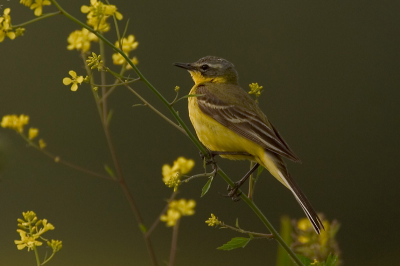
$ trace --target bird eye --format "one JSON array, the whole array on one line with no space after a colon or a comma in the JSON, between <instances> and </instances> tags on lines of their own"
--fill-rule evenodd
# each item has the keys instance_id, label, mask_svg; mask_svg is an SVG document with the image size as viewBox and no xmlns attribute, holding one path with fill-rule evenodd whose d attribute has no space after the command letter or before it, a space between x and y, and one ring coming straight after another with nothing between
<instances>
[{"instance_id":1,"label":"bird eye","mask_svg":"<svg viewBox=\"0 0 400 266\"><path fill-rule=\"evenodd\" d=\"M206 70L210 67L206 64L205 64L200 67L204 70Z\"/></svg>"}]
</instances>

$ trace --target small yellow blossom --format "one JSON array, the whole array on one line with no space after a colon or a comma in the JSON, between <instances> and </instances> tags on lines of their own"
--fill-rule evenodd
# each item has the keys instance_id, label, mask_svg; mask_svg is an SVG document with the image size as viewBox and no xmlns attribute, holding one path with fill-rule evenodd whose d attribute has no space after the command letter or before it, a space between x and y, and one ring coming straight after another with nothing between
<instances>
[{"instance_id":1,"label":"small yellow blossom","mask_svg":"<svg viewBox=\"0 0 400 266\"><path fill-rule=\"evenodd\" d=\"M34 12L35 15L37 16L41 16L42 14L42 12L43 6L47 5L51 5L51 2L48 0L35 0L35 4L34 2L30 7L30 9L35 9Z\"/></svg>"},{"instance_id":2,"label":"small yellow blossom","mask_svg":"<svg viewBox=\"0 0 400 266\"><path fill-rule=\"evenodd\" d=\"M218 220L218 218L213 214L211 214L211 217L206 221L204 222L208 224L208 226L216 226L222 223Z\"/></svg>"},{"instance_id":3,"label":"small yellow blossom","mask_svg":"<svg viewBox=\"0 0 400 266\"><path fill-rule=\"evenodd\" d=\"M189 200L181 199L179 200L171 201L169 205L169 208L178 210L183 216L189 216L194 214L194 209L196 205L196 204L195 200Z\"/></svg>"},{"instance_id":4,"label":"small yellow blossom","mask_svg":"<svg viewBox=\"0 0 400 266\"><path fill-rule=\"evenodd\" d=\"M181 216L181 213L178 211L174 209L168 209L167 214L160 217L160 220L166 222L166 224L169 228L170 227L175 225L177 220L179 220Z\"/></svg>"},{"instance_id":5,"label":"small yellow blossom","mask_svg":"<svg viewBox=\"0 0 400 266\"><path fill-rule=\"evenodd\" d=\"M122 50L127 54L131 51L136 49L139 43L136 41L134 35L130 35L126 38L122 38L121 40L122 44ZM120 48L120 42L116 40L115 45L118 48Z\"/></svg>"},{"instance_id":6,"label":"small yellow blossom","mask_svg":"<svg viewBox=\"0 0 400 266\"><path fill-rule=\"evenodd\" d=\"M115 53L112 55L113 63L116 65L121 65L125 63L126 61L124 57L120 54L119 53ZM131 60L134 65L137 65L139 63L137 58L135 57L134 56ZM131 65L129 64L127 64L126 69L132 69Z\"/></svg>"},{"instance_id":7,"label":"small yellow blossom","mask_svg":"<svg viewBox=\"0 0 400 266\"><path fill-rule=\"evenodd\" d=\"M68 38L67 40L69 44L67 47L68 50L72 50L74 49L86 52L90 49L92 40L93 41L97 42L98 38L95 34L84 28L81 30L77 30L71 33Z\"/></svg>"},{"instance_id":8,"label":"small yellow blossom","mask_svg":"<svg viewBox=\"0 0 400 266\"><path fill-rule=\"evenodd\" d=\"M89 6L84 5L80 8L82 13L87 13L87 24L93 27L96 31L105 32L109 31L110 27L109 23L106 21L108 17L115 15L118 20L120 20L123 18L122 14L118 12L115 5L106 5L100 1L94 0L90 1L91 5Z\"/></svg>"},{"instance_id":9,"label":"small yellow blossom","mask_svg":"<svg viewBox=\"0 0 400 266\"><path fill-rule=\"evenodd\" d=\"M41 228L37 234L34 234L39 236L46 232L50 230L54 230L55 228L52 224L47 222L47 219L43 219L42 221L41 219L41 223L43 227L44 228Z\"/></svg>"},{"instance_id":10,"label":"small yellow blossom","mask_svg":"<svg viewBox=\"0 0 400 266\"><path fill-rule=\"evenodd\" d=\"M250 89L249 94L254 94L256 96L256 100L254 101L258 102L258 98L261 94L263 90L263 86L259 86L258 83L253 83L249 85Z\"/></svg>"},{"instance_id":11,"label":"small yellow blossom","mask_svg":"<svg viewBox=\"0 0 400 266\"><path fill-rule=\"evenodd\" d=\"M58 240L52 240L47 242L48 246L52 248L53 250L53 252L58 252L62 247L62 241Z\"/></svg>"},{"instance_id":12,"label":"small yellow blossom","mask_svg":"<svg viewBox=\"0 0 400 266\"><path fill-rule=\"evenodd\" d=\"M315 260L313 265L320 265L320 261L325 261L330 254L339 255L340 251L337 243L335 237L338 231L340 226L337 221L328 222L321 213L319 216L324 226L325 230L321 230L320 236L316 234L313 227L310 222L307 218L303 218L293 223L293 230L294 242L292 243L292 247L295 252L299 254L309 258Z\"/></svg>"},{"instance_id":13,"label":"small yellow blossom","mask_svg":"<svg viewBox=\"0 0 400 266\"><path fill-rule=\"evenodd\" d=\"M174 163L172 167L171 166L167 164L163 165L162 169L163 181L166 185L170 187L174 187L175 192L177 188L177 187L180 183L180 179L182 175L189 173L194 166L194 161L190 159L189 160L183 157L179 157Z\"/></svg>"},{"instance_id":14,"label":"small yellow blossom","mask_svg":"<svg viewBox=\"0 0 400 266\"><path fill-rule=\"evenodd\" d=\"M197 203L193 200L189 200L181 199L179 200L175 200L170 202L169 204L169 208L166 214L161 216L159 220L166 222L166 225L170 227L175 225L177 220L178 220L183 216L189 216L194 214L194 209Z\"/></svg>"},{"instance_id":15,"label":"small yellow blossom","mask_svg":"<svg viewBox=\"0 0 400 266\"><path fill-rule=\"evenodd\" d=\"M76 72L72 70L68 72L70 73L69 74L72 78L67 77L63 79L63 84L66 85L70 85L72 82L71 91L76 91L78 88L78 83L81 84L83 82L84 78L83 76L77 76Z\"/></svg>"},{"instance_id":16,"label":"small yellow blossom","mask_svg":"<svg viewBox=\"0 0 400 266\"><path fill-rule=\"evenodd\" d=\"M39 145L40 149L44 149L47 145L43 139L40 139L39 141Z\"/></svg>"},{"instance_id":17,"label":"small yellow blossom","mask_svg":"<svg viewBox=\"0 0 400 266\"><path fill-rule=\"evenodd\" d=\"M104 66L104 63L102 59L101 61L101 55L96 55L93 51L91 57L90 55L86 61L88 66L92 68L91 69L97 68L99 72L100 71L103 70Z\"/></svg>"},{"instance_id":18,"label":"small yellow blossom","mask_svg":"<svg viewBox=\"0 0 400 266\"><path fill-rule=\"evenodd\" d=\"M7 115L3 117L0 125L4 128L8 128L13 129L21 133L23 132L23 127L27 124L29 123L29 116L27 116L22 114L18 116L16 115Z\"/></svg>"},{"instance_id":19,"label":"small yellow blossom","mask_svg":"<svg viewBox=\"0 0 400 266\"><path fill-rule=\"evenodd\" d=\"M20 3L24 5L29 7L32 3L32 0L20 0Z\"/></svg>"},{"instance_id":20,"label":"small yellow blossom","mask_svg":"<svg viewBox=\"0 0 400 266\"><path fill-rule=\"evenodd\" d=\"M19 231L21 239L22 240L16 240L13 242L17 245L17 249L20 250L24 249L26 246L28 249L28 251L36 246L41 246L42 244L42 242L35 240L40 236L29 236L28 237L27 232L20 230L22 231Z\"/></svg>"},{"instance_id":21,"label":"small yellow blossom","mask_svg":"<svg viewBox=\"0 0 400 266\"><path fill-rule=\"evenodd\" d=\"M37 137L39 130L36 128L29 128L28 136L30 140L32 140L36 137Z\"/></svg>"},{"instance_id":22,"label":"small yellow blossom","mask_svg":"<svg viewBox=\"0 0 400 266\"><path fill-rule=\"evenodd\" d=\"M10 14L11 10L10 8L6 8L3 12L3 16L0 16L0 42L2 42L5 38L6 36L12 40L16 38L18 36L22 35L24 29L22 28L18 28L18 34L12 30L11 22L11 18Z\"/></svg>"},{"instance_id":23,"label":"small yellow blossom","mask_svg":"<svg viewBox=\"0 0 400 266\"><path fill-rule=\"evenodd\" d=\"M179 92L180 88L179 86L175 86L175 90L174 88L175 92Z\"/></svg>"},{"instance_id":24,"label":"small yellow blossom","mask_svg":"<svg viewBox=\"0 0 400 266\"><path fill-rule=\"evenodd\" d=\"M36 219L37 219L36 213L32 211L26 211L28 212L23 212L23 216L26 221L32 221Z\"/></svg>"}]
</instances>

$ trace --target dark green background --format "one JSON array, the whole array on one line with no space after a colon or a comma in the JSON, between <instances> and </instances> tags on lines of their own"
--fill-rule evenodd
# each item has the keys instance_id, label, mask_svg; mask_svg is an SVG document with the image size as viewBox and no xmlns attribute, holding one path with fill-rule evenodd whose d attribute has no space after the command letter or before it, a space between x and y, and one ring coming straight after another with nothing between
<instances>
[{"instance_id":1,"label":"dark green background","mask_svg":"<svg viewBox=\"0 0 400 266\"><path fill-rule=\"evenodd\" d=\"M241 85L248 91L248 83L256 82L266 87L259 104L304 164L289 164L292 173L316 209L330 219L338 219L342 225L338 238L345 265L395 265L399 255L399 184L398 180L399 122L399 1L393 1L182 1L119 1L114 1L125 19L130 18L129 34L134 34L140 44L134 53L140 61L139 68L163 95L172 100L175 95L173 88L178 84L186 94L193 84L187 72L171 66L173 62L192 62L206 55L220 56L234 63L239 73ZM64 248L49 265L151 265L137 225L120 188L112 182L92 178L53 162L25 144L13 131L0 129L1 162L0 207L1 217L0 266L34 265L34 254L16 250L13 240L19 237L16 231L16 220L25 210L34 210L40 218L47 218L57 228L46 237L63 240ZM111 161L92 96L87 85L81 86L75 93L61 83L71 68L81 75L85 73L77 52L66 50L68 34L79 27L64 17L58 16L27 26L25 35L12 41L7 39L0 44L0 116L13 113L31 115L31 126L40 128L40 135L48 144L48 150L66 159L96 171L103 171L103 164ZM197 150L190 141L146 107L130 107L140 101L121 86L110 98L110 105L114 112L111 129L124 172L147 225L156 218L171 192L161 181L161 168L164 163L171 164L179 155L195 159L197 164L192 173L200 173L202 169ZM225 222L233 224L238 217L242 228L264 232L268 231L243 202L234 203L218 195L225 192L226 184L218 177L207 195L200 199L199 195L205 180L196 180L183 187L179 197L197 200L196 215L182 219L178 243L177 265L274 265L277 245L274 241L253 241L246 248L228 252L215 249L238 233L207 227L204 221L213 213ZM274 225L278 228L280 216L286 214L296 219L304 215L290 192L272 178L268 173L264 173L256 189L255 201ZM160 262L168 260L172 230L161 224L153 234L152 240ZM11 7L12 23L17 24L33 18L33 12L15 0L1 0L2 8ZM248 162L218 160L232 179L238 179L248 168ZM87 19L80 11L80 6L90 1L58 1L81 20ZM166 109L144 85L133 86L153 104L169 116ZM175 107L189 125L186 101L181 101ZM113 41L117 38L112 30L105 36ZM55 6L45 7L44 12L55 11ZM99 51L96 43L92 50Z\"/></svg>"}]
</instances>

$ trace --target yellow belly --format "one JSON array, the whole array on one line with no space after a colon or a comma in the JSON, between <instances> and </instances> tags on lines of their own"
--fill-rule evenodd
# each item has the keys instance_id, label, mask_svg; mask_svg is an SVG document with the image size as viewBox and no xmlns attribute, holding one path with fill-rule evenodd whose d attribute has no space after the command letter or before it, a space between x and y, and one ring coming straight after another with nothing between
<instances>
[{"instance_id":1,"label":"yellow belly","mask_svg":"<svg viewBox=\"0 0 400 266\"><path fill-rule=\"evenodd\" d=\"M258 156L263 156L264 152L263 148L251 141L239 135L233 131L227 128L212 118L203 113L198 106L196 97L189 97L189 116L199 139L206 147L212 151L237 152L247 152L253 156L233 155L223 155L220 157L236 160L247 160L258 161Z\"/></svg>"}]
</instances>

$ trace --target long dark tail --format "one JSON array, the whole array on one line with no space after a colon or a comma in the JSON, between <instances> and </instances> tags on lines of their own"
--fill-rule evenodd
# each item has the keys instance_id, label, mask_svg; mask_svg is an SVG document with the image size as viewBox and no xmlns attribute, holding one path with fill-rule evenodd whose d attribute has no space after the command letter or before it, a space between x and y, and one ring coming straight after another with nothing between
<instances>
[{"instance_id":1,"label":"long dark tail","mask_svg":"<svg viewBox=\"0 0 400 266\"><path fill-rule=\"evenodd\" d=\"M321 229L325 230L323 224L318 216L316 212L307 198L296 183L295 182L293 178L292 178L289 173L286 177L285 175L285 180L288 184L288 187L292 192L308 218L313 226L317 234L320 234Z\"/></svg>"},{"instance_id":2,"label":"long dark tail","mask_svg":"<svg viewBox=\"0 0 400 266\"><path fill-rule=\"evenodd\" d=\"M308 218L313 226L317 234L320 234L321 229L325 229L321 221L313 207L289 173L283 160L280 156L269 151L265 151L265 155L262 159L262 165L276 178L292 192Z\"/></svg>"}]
</instances>

